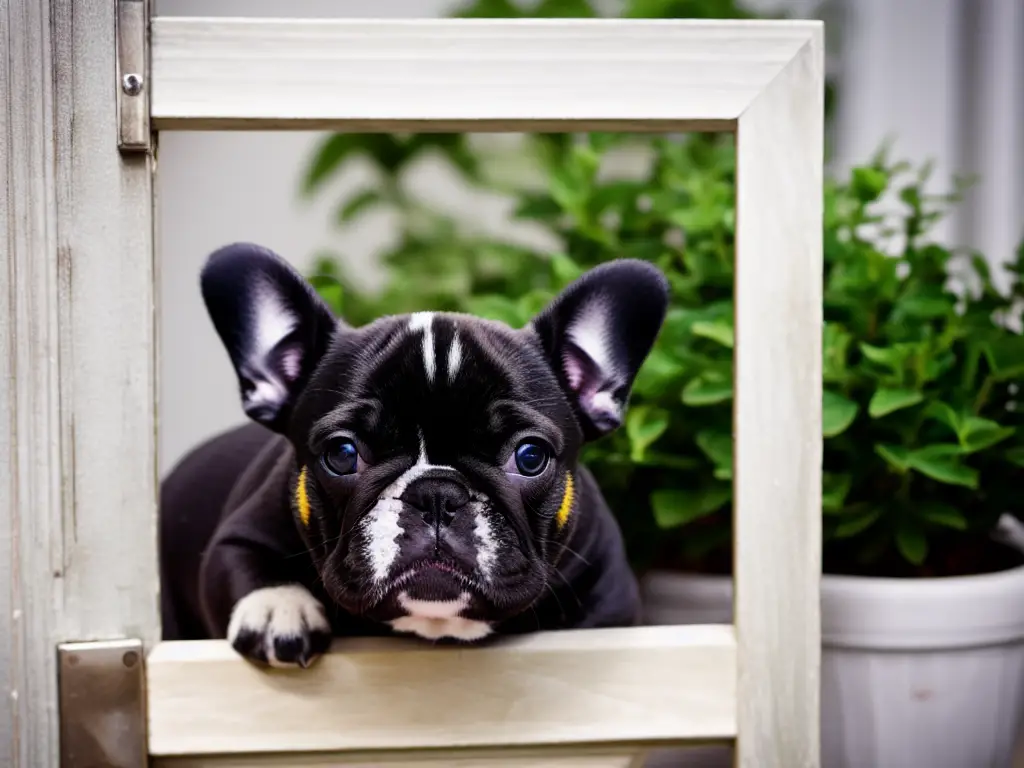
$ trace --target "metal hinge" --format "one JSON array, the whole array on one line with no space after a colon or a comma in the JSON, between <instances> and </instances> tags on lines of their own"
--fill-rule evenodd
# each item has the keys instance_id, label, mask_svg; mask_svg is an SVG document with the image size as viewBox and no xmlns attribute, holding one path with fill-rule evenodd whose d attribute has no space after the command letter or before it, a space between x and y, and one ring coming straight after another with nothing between
<instances>
[{"instance_id":1,"label":"metal hinge","mask_svg":"<svg viewBox=\"0 0 1024 768\"><path fill-rule=\"evenodd\" d=\"M60 768L145 768L148 759L143 644L135 639L62 644L58 646L58 677L60 712Z\"/></svg>"},{"instance_id":2,"label":"metal hinge","mask_svg":"<svg viewBox=\"0 0 1024 768\"><path fill-rule=\"evenodd\" d=\"M148 152L151 148L150 119L149 42L149 25L148 0L117 0L116 27L116 76L117 80L116 89L118 120L118 147L123 152Z\"/></svg>"}]
</instances>

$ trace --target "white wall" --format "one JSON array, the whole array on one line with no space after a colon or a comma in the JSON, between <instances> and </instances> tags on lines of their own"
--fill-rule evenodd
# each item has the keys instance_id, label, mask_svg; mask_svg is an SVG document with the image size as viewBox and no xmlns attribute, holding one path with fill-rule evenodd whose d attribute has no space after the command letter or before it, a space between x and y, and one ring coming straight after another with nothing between
<instances>
[{"instance_id":1,"label":"white wall","mask_svg":"<svg viewBox=\"0 0 1024 768\"><path fill-rule=\"evenodd\" d=\"M847 0L838 4L843 44L835 60L841 76L834 159L840 168L865 160L887 137L895 137L894 155L914 161L938 160L933 188L941 190L952 173L977 170L984 179L961 214L942 231L950 240L980 246L993 262L1003 261L1024 230L1024 4L1019 0ZM376 278L373 256L393 232L387 217L372 217L354 232L333 228L333 208L343 187L357 185L365 169L355 169L313 201L299 200L300 172L321 135L306 133L168 133L160 135L158 183L161 225L161 472L168 470L187 449L204 438L243 420L232 373L202 305L197 284L199 268L209 251L234 240L252 240L275 249L302 268L319 248L338 251L371 282ZM157 14L337 17L430 17L444 14L454 0L156 0ZM414 185L489 228L503 228L506 202L470 194L437 166L427 162L415 174ZM820 3L815 0L759 0L759 4L810 15Z\"/></svg>"}]
</instances>

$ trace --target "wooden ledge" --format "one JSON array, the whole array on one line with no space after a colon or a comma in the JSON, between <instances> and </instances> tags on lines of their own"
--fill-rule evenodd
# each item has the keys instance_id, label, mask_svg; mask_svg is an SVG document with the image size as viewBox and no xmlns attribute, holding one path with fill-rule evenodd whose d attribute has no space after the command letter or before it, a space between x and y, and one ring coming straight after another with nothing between
<instances>
[{"instance_id":1,"label":"wooden ledge","mask_svg":"<svg viewBox=\"0 0 1024 768\"><path fill-rule=\"evenodd\" d=\"M733 738L736 734L736 645L731 625L564 631L511 638L483 648L432 648L410 639L341 640L309 670L268 670L243 661L223 641L159 643L148 656L149 753L157 757L174 755L472 748L537 745L597 744L660 744Z\"/></svg>"}]
</instances>

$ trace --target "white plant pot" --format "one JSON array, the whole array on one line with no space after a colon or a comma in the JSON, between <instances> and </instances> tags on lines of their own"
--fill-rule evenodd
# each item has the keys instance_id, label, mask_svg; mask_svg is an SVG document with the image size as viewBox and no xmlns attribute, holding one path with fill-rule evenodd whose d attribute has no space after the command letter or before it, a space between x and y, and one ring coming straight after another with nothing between
<instances>
[{"instance_id":1,"label":"white plant pot","mask_svg":"<svg viewBox=\"0 0 1024 768\"><path fill-rule=\"evenodd\" d=\"M1010 768L1024 717L1024 566L995 574L953 578L918 580L825 576L822 581L822 768ZM655 572L644 581L646 621L655 624L732 622L732 587L730 578ZM685 753L678 753L677 765L689 765ZM722 756L721 767L729 765L727 754Z\"/></svg>"}]
</instances>

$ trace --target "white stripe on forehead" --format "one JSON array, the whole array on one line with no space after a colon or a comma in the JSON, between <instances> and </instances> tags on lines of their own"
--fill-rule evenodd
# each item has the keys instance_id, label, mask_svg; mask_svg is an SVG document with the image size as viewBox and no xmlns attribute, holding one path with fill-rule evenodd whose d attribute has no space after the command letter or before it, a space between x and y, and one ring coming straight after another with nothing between
<instances>
[{"instance_id":1,"label":"white stripe on forehead","mask_svg":"<svg viewBox=\"0 0 1024 768\"><path fill-rule=\"evenodd\" d=\"M411 315L408 328L413 332L423 331L422 351L425 371L429 382L433 382L435 374L435 355L433 327L434 312L418 312Z\"/></svg>"},{"instance_id":2,"label":"white stripe on forehead","mask_svg":"<svg viewBox=\"0 0 1024 768\"><path fill-rule=\"evenodd\" d=\"M450 348L449 349L447 365L449 382L453 382L458 373L462 359L462 347L457 330L456 330L453 336Z\"/></svg>"}]
</instances>

